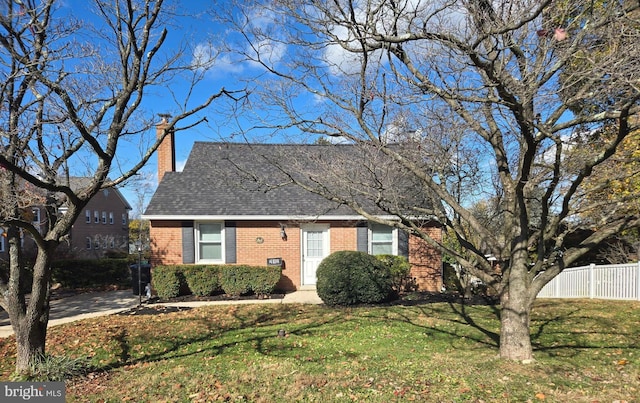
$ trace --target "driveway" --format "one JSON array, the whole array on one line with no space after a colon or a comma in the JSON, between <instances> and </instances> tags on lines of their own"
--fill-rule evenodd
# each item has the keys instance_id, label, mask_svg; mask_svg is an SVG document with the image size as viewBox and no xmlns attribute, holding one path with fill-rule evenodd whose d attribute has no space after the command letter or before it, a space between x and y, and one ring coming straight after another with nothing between
<instances>
[{"instance_id":1,"label":"driveway","mask_svg":"<svg viewBox=\"0 0 640 403\"><path fill-rule=\"evenodd\" d=\"M52 300L51 303L49 326L51 326L92 317L111 314L137 306L139 299L130 290L125 290L98 292L90 292L78 294L64 298ZM8 315L4 310L0 310L0 337L6 337L13 334Z\"/></svg>"}]
</instances>

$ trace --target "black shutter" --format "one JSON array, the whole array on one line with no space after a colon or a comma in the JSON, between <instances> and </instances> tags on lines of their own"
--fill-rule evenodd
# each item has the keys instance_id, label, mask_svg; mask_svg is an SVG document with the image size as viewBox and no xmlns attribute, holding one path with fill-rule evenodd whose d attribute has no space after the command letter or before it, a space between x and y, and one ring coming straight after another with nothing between
<instances>
[{"instance_id":1,"label":"black shutter","mask_svg":"<svg viewBox=\"0 0 640 403\"><path fill-rule=\"evenodd\" d=\"M357 232L357 251L364 252L368 253L368 227L366 222L362 223L359 223L357 227L356 226Z\"/></svg>"},{"instance_id":2,"label":"black shutter","mask_svg":"<svg viewBox=\"0 0 640 403\"><path fill-rule=\"evenodd\" d=\"M398 255L406 257L408 260L409 256L409 233L406 231L398 229Z\"/></svg>"},{"instance_id":3,"label":"black shutter","mask_svg":"<svg viewBox=\"0 0 640 403\"><path fill-rule=\"evenodd\" d=\"M225 224L225 259L225 263L237 263L236 248L236 222L227 221Z\"/></svg>"},{"instance_id":4,"label":"black shutter","mask_svg":"<svg viewBox=\"0 0 640 403\"><path fill-rule=\"evenodd\" d=\"M195 249L194 230L194 226L193 221L183 221L181 225L182 229L182 249L183 263L187 264L190 263L195 263Z\"/></svg>"}]
</instances>

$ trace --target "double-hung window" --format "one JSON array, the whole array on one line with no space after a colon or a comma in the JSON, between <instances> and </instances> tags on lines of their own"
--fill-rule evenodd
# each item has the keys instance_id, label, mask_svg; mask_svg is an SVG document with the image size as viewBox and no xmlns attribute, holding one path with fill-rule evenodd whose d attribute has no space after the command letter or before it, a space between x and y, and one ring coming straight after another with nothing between
<instances>
[{"instance_id":1,"label":"double-hung window","mask_svg":"<svg viewBox=\"0 0 640 403\"><path fill-rule=\"evenodd\" d=\"M380 224L371 224L369 228L370 235L369 238L369 248L370 254L375 255L387 254L394 255L398 254L396 230L392 227Z\"/></svg>"},{"instance_id":2,"label":"double-hung window","mask_svg":"<svg viewBox=\"0 0 640 403\"><path fill-rule=\"evenodd\" d=\"M200 262L220 263L224 262L223 249L223 227L222 223L198 223L196 230L196 238L197 244L196 248L197 254L197 260Z\"/></svg>"}]
</instances>

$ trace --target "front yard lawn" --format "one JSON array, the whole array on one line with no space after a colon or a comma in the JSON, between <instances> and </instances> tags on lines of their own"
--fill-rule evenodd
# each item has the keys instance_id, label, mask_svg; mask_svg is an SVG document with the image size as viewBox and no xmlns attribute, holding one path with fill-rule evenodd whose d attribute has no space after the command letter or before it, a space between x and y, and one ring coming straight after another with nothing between
<instances>
[{"instance_id":1,"label":"front yard lawn","mask_svg":"<svg viewBox=\"0 0 640 403\"><path fill-rule=\"evenodd\" d=\"M376 402L403 401L450 402L634 402L640 394L640 303L590 300L539 300L535 306L531 329L536 361L528 365L498 360L497 349L499 324L494 306L467 306L445 302L404 306L338 308L310 305L261 305L213 306L158 315L107 316L49 328L48 353L76 357L90 357L97 370L86 377L67 382L67 401L193 402L220 401L274 402L279 401L339 402L357 401ZM6 381L14 370L15 340L11 337L0 341L0 375Z\"/></svg>"}]
</instances>

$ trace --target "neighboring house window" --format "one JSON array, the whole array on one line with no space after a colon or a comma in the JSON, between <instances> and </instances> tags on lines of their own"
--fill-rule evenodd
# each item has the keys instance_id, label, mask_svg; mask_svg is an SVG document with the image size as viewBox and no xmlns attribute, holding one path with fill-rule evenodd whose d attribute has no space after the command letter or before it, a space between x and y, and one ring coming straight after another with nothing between
<instances>
[{"instance_id":1,"label":"neighboring house window","mask_svg":"<svg viewBox=\"0 0 640 403\"><path fill-rule=\"evenodd\" d=\"M102 223L105 224L107 223L107 215L106 211L103 211L102 214Z\"/></svg>"},{"instance_id":2,"label":"neighboring house window","mask_svg":"<svg viewBox=\"0 0 640 403\"><path fill-rule=\"evenodd\" d=\"M397 243L396 230L392 227L380 224L371 224L369 229L370 233L369 240L369 250L371 255L390 254L397 255Z\"/></svg>"},{"instance_id":3,"label":"neighboring house window","mask_svg":"<svg viewBox=\"0 0 640 403\"><path fill-rule=\"evenodd\" d=\"M91 237L86 237L86 249L91 249L92 247L92 241Z\"/></svg>"},{"instance_id":4,"label":"neighboring house window","mask_svg":"<svg viewBox=\"0 0 640 403\"><path fill-rule=\"evenodd\" d=\"M201 223L197 225L196 232L196 239L198 244L196 248L198 255L196 258L201 262L223 262L223 247L222 243L223 237L223 227L221 223Z\"/></svg>"},{"instance_id":5,"label":"neighboring house window","mask_svg":"<svg viewBox=\"0 0 640 403\"><path fill-rule=\"evenodd\" d=\"M112 237L110 244L110 246L112 249L115 248L115 241Z\"/></svg>"},{"instance_id":6,"label":"neighboring house window","mask_svg":"<svg viewBox=\"0 0 640 403\"><path fill-rule=\"evenodd\" d=\"M91 223L91 210L87 210L85 211L86 223Z\"/></svg>"},{"instance_id":7,"label":"neighboring house window","mask_svg":"<svg viewBox=\"0 0 640 403\"><path fill-rule=\"evenodd\" d=\"M114 216L113 212L109 212L109 224L114 224Z\"/></svg>"},{"instance_id":8,"label":"neighboring house window","mask_svg":"<svg viewBox=\"0 0 640 403\"><path fill-rule=\"evenodd\" d=\"M127 223L127 217L126 213L123 213L122 216L122 225L126 225Z\"/></svg>"},{"instance_id":9,"label":"neighboring house window","mask_svg":"<svg viewBox=\"0 0 640 403\"><path fill-rule=\"evenodd\" d=\"M94 221L95 223L99 223L99 211L94 211Z\"/></svg>"}]
</instances>

